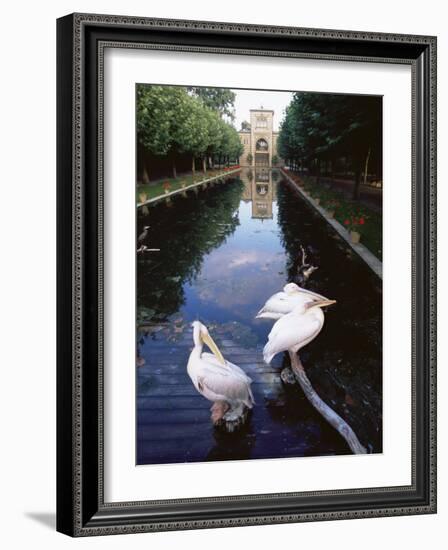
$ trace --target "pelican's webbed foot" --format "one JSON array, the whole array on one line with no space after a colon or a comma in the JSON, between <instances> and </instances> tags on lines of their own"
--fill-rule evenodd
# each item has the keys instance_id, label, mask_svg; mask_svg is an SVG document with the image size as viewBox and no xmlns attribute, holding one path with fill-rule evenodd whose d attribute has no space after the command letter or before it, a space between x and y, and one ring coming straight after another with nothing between
<instances>
[{"instance_id":1,"label":"pelican's webbed foot","mask_svg":"<svg viewBox=\"0 0 448 550\"><path fill-rule=\"evenodd\" d=\"M247 419L249 409L243 404L238 405L238 406L231 408L228 405L228 409L222 417L215 425L216 426L230 433L234 432L241 428L245 423Z\"/></svg>"},{"instance_id":2,"label":"pelican's webbed foot","mask_svg":"<svg viewBox=\"0 0 448 550\"><path fill-rule=\"evenodd\" d=\"M211 420L215 426L221 423L224 416L228 411L230 407L229 404L224 401L217 401L212 405L211 409Z\"/></svg>"}]
</instances>

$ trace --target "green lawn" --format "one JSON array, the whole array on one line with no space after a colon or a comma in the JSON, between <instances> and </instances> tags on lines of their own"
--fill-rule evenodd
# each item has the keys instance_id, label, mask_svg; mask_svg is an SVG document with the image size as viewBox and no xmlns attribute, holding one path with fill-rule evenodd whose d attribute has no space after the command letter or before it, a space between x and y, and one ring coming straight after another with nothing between
<instances>
[{"instance_id":1,"label":"green lawn","mask_svg":"<svg viewBox=\"0 0 448 550\"><path fill-rule=\"evenodd\" d=\"M227 170L219 169L214 170L210 169L205 173L197 171L194 177L191 173L185 174L181 174L176 178L165 178L153 181L148 184L142 184L137 186L137 203L141 203L153 198L165 195L165 187L170 192L192 185L219 175L225 175ZM229 171L238 168L236 167L229 167Z\"/></svg>"},{"instance_id":2,"label":"green lawn","mask_svg":"<svg viewBox=\"0 0 448 550\"><path fill-rule=\"evenodd\" d=\"M297 177L293 172L287 172L300 186L304 190L314 199L319 199L319 203L324 209L334 211L334 216L336 220L349 230L352 225L347 225L347 221L351 223L353 219L359 220L362 219L364 223L360 226L359 222L353 229L361 234L361 243L369 249L376 257L382 261L382 214L362 203L348 199L342 192L324 187L308 178L304 176Z\"/></svg>"}]
</instances>

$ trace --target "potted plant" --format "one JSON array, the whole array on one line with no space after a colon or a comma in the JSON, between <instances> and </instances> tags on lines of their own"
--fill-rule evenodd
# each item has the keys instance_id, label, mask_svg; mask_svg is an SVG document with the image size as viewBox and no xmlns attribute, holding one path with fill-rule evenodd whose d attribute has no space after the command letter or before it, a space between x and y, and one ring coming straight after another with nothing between
<instances>
[{"instance_id":1,"label":"potted plant","mask_svg":"<svg viewBox=\"0 0 448 550\"><path fill-rule=\"evenodd\" d=\"M327 217L331 219L333 219L335 214L335 212L339 206L339 202L335 199L331 199L325 205L325 206L327 213Z\"/></svg>"},{"instance_id":2,"label":"potted plant","mask_svg":"<svg viewBox=\"0 0 448 550\"><path fill-rule=\"evenodd\" d=\"M365 221L364 217L353 217L344 219L344 224L346 228L350 234L350 239L352 243L356 244L360 242L361 234L359 231L360 227L364 225Z\"/></svg>"},{"instance_id":3,"label":"potted plant","mask_svg":"<svg viewBox=\"0 0 448 550\"><path fill-rule=\"evenodd\" d=\"M171 186L169 182L167 181L163 183L163 187L165 194L168 194L170 190Z\"/></svg>"}]
</instances>

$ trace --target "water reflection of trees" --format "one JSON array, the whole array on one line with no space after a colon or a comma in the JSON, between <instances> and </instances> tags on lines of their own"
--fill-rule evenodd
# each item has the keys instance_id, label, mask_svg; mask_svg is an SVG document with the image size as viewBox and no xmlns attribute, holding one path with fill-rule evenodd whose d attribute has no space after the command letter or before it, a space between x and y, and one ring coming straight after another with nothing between
<instances>
[{"instance_id":1,"label":"water reflection of trees","mask_svg":"<svg viewBox=\"0 0 448 550\"><path fill-rule=\"evenodd\" d=\"M297 272L297 266L299 259L300 246L309 246L309 241L311 237L307 228L306 222L303 218L303 212L298 210L297 200L291 200L292 194L290 190L284 184L279 186L277 192L278 214L278 224L281 230L280 239L287 255L286 270L287 268L288 281L293 281Z\"/></svg>"},{"instance_id":2,"label":"water reflection of trees","mask_svg":"<svg viewBox=\"0 0 448 550\"><path fill-rule=\"evenodd\" d=\"M193 280L200 271L204 256L223 243L235 230L239 223L237 213L243 186L240 180L233 180L197 193L189 193L186 198L177 197L170 206L159 204L149 209L149 213L138 212L137 229L139 233L144 225L150 225L148 238L151 248L159 248L160 252L137 256L137 312L138 322L154 319L160 321L177 312L184 302L184 284Z\"/></svg>"}]
</instances>

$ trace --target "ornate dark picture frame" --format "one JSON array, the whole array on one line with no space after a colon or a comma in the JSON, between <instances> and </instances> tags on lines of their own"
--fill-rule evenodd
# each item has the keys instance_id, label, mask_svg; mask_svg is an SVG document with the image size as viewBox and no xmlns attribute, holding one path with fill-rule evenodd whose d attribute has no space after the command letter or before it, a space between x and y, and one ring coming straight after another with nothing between
<instances>
[{"instance_id":1,"label":"ornate dark picture frame","mask_svg":"<svg viewBox=\"0 0 448 550\"><path fill-rule=\"evenodd\" d=\"M72 536L80 536L307 521L434 513L436 509L436 217L436 37L280 27L83 14L72 14L57 21L57 81L58 197L57 201L58 261L57 486L57 530ZM109 46L124 48L149 48L176 51L190 51L385 63L409 64L412 69L412 115L413 138L412 167L413 215L412 232L413 245L412 272L413 309L412 330L412 482L410 486L367 489L254 495L157 501L133 502L108 503L104 501L103 480L103 111L103 52Z\"/></svg>"}]
</instances>

